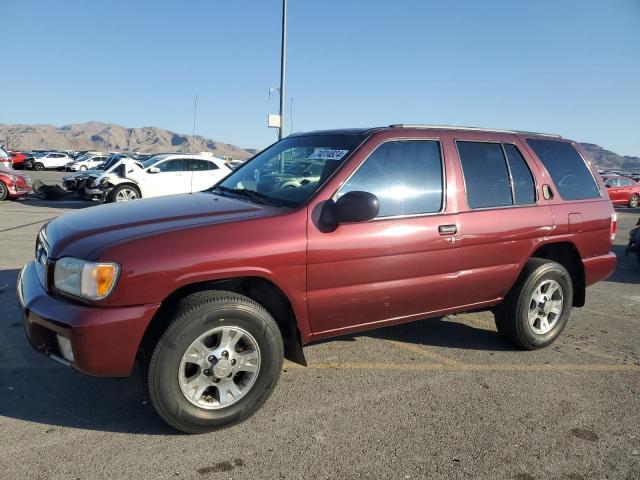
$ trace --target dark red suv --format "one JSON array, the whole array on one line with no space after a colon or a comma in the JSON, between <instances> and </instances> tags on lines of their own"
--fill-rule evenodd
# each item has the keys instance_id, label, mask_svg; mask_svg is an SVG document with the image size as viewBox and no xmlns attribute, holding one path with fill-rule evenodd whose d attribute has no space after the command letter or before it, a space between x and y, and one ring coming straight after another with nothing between
<instances>
[{"instance_id":1,"label":"dark red suv","mask_svg":"<svg viewBox=\"0 0 640 480\"><path fill-rule=\"evenodd\" d=\"M553 343L565 326L572 308L585 303L585 287L611 275L617 262L611 248L617 220L605 189L577 144L557 136L522 132L427 126L395 125L383 128L324 131L292 135L264 150L207 192L100 206L68 213L50 222L38 235L35 260L25 266L19 275L18 296L24 311L27 334L34 348L79 371L98 376L128 376L139 358L153 404L162 419L186 433L207 431L243 420L255 412L268 397L279 377L283 356L305 365L302 346L312 341L418 319L480 309L492 309L501 335L523 349L536 349ZM306 174L300 164L323 164L317 175Z\"/></svg>"}]
</instances>

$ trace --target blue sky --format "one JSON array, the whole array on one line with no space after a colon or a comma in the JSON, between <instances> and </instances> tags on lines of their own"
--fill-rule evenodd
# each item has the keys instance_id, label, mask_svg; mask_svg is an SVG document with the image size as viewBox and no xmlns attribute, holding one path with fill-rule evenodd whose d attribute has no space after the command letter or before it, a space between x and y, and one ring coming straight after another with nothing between
<instances>
[{"instance_id":1,"label":"blue sky","mask_svg":"<svg viewBox=\"0 0 640 480\"><path fill-rule=\"evenodd\" d=\"M472 125L554 132L577 140L594 142L622 154L640 155L640 0L433 1L427 0L289 0L287 102L294 97L293 131L341 127L385 125L398 122ZM196 134L247 147L264 147L276 139L276 131L265 126L268 112L277 112L277 98L268 99L268 87L279 83L280 0L98 1L54 1L0 0L0 60L7 70L0 77L0 123L49 123L57 125L96 120L133 127L156 126L183 133L192 132L193 94L200 94Z\"/></svg>"}]
</instances>

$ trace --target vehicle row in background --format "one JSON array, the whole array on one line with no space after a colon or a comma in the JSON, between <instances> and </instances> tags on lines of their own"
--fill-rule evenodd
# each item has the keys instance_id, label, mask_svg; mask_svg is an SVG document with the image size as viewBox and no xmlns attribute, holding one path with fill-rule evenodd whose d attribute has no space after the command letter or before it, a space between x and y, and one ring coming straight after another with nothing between
<instances>
[{"instance_id":1,"label":"vehicle row in background","mask_svg":"<svg viewBox=\"0 0 640 480\"><path fill-rule=\"evenodd\" d=\"M171 153L156 155L142 161L121 155L114 155L93 170L85 170L63 177L63 187L67 190L76 192L85 199L98 200L104 202L117 202L175 194L196 192L206 190L212 187L233 171L224 160L214 156Z\"/></svg>"}]
</instances>

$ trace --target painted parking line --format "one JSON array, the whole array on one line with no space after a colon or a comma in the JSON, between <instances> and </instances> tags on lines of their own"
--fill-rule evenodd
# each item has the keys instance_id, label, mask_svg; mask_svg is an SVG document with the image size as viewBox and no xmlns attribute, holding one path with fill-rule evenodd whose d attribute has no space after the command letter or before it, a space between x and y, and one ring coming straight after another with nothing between
<instances>
[{"instance_id":1,"label":"painted parking line","mask_svg":"<svg viewBox=\"0 0 640 480\"><path fill-rule=\"evenodd\" d=\"M438 363L409 363L401 364L379 363L363 363L343 362L339 363L331 362L309 364L306 368L297 364L286 362L284 368L288 370L302 370L306 369L317 370L381 370L404 371L456 371L479 372L520 372L524 373L531 372L540 373L587 372L591 373L606 372L617 372L640 373L640 366L628 364L459 364L455 365Z\"/></svg>"},{"instance_id":2,"label":"painted parking line","mask_svg":"<svg viewBox=\"0 0 640 480\"><path fill-rule=\"evenodd\" d=\"M441 354L437 353L432 350L413 344L393 340L389 340L385 343L389 343L394 346L401 349L412 352L442 363L442 364L454 366L457 365L464 365L464 363L457 360Z\"/></svg>"}]
</instances>

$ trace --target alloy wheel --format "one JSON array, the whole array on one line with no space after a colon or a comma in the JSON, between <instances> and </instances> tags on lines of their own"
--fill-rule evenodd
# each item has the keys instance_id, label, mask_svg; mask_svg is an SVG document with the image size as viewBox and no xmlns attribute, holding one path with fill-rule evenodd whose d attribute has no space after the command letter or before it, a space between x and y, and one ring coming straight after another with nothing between
<instances>
[{"instance_id":1,"label":"alloy wheel","mask_svg":"<svg viewBox=\"0 0 640 480\"><path fill-rule=\"evenodd\" d=\"M123 188L118 191L115 198L116 202L130 201L138 198L137 192L132 189L128 188Z\"/></svg>"},{"instance_id":2,"label":"alloy wheel","mask_svg":"<svg viewBox=\"0 0 640 480\"><path fill-rule=\"evenodd\" d=\"M529 325L532 331L539 335L544 335L553 329L561 315L563 308L563 293L560 284L554 280L543 280L535 290L529 302L528 319Z\"/></svg>"},{"instance_id":3,"label":"alloy wheel","mask_svg":"<svg viewBox=\"0 0 640 480\"><path fill-rule=\"evenodd\" d=\"M178 372L178 382L184 397L195 406L209 410L224 408L234 404L247 394L253 385L258 375L261 357L258 345L254 337L245 330L238 327L225 326L212 329L197 338L186 350L182 357Z\"/></svg>"}]
</instances>

